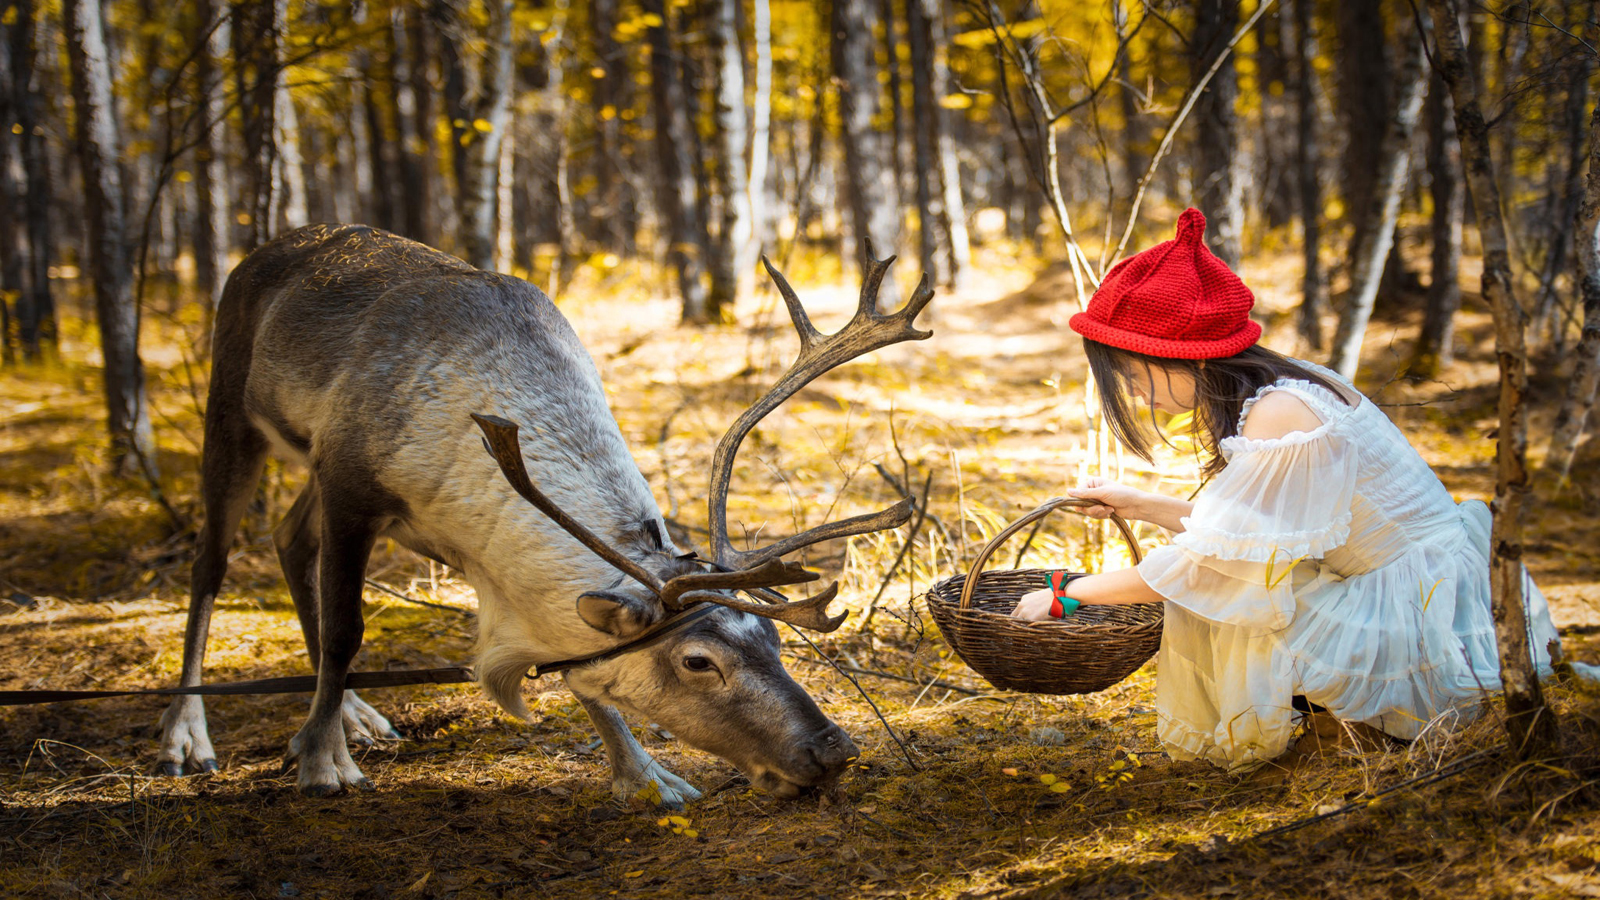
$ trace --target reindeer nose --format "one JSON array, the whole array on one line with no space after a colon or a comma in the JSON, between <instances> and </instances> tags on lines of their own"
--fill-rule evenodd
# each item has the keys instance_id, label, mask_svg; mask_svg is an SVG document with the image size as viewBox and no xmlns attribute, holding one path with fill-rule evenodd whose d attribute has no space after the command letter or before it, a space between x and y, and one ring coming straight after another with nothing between
<instances>
[{"instance_id":1,"label":"reindeer nose","mask_svg":"<svg viewBox=\"0 0 1600 900\"><path fill-rule=\"evenodd\" d=\"M818 781L825 781L837 776L849 763L859 757L858 749L846 732L837 725L829 722L829 727L807 744L806 750L811 759L823 772Z\"/></svg>"}]
</instances>

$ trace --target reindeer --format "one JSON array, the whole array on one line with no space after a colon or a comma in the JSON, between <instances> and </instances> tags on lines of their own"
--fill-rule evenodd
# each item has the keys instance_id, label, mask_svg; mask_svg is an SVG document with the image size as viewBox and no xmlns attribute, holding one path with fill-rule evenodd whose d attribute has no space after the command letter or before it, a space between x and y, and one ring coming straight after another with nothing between
<instances>
[{"instance_id":1,"label":"reindeer","mask_svg":"<svg viewBox=\"0 0 1600 900\"><path fill-rule=\"evenodd\" d=\"M482 689L508 713L527 717L520 686L529 669L560 668L608 748L616 797L648 796L671 808L700 796L695 788L657 763L633 738L620 711L657 721L687 743L733 762L757 788L787 798L837 777L858 749L784 670L775 620L829 632L845 618L825 613L838 585L792 603L773 589L818 578L781 557L821 541L894 527L909 519L909 503L813 528L759 549L736 551L727 533L726 504L736 451L757 422L818 375L881 346L931 336L913 323L933 295L925 277L907 306L889 316L876 311L876 294L892 257L868 268L855 317L833 336L818 333L784 277L765 260L802 341L796 362L722 437L714 454L708 501L712 559L677 548L612 416L594 362L548 296L522 280L479 270L432 248L369 227L315 225L294 231L252 252L230 275L217 312L202 467L203 522L193 569L181 684L200 685L210 615L226 570L228 550L271 450L310 469L307 485L273 535L317 680L310 714L286 750L303 794L320 797L374 786L351 759L348 744L400 738L388 720L343 685L363 638L362 587L373 543L382 536L458 570L477 593L480 617L474 668ZM172 776L218 768L200 696L175 699L163 715L157 770Z\"/></svg>"}]
</instances>

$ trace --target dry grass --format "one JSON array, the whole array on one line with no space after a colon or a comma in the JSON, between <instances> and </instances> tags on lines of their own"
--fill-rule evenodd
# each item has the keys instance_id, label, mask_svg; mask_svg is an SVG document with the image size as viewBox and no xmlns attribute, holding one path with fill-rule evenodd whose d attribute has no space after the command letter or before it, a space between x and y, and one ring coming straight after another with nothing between
<instances>
[{"instance_id":1,"label":"dry grass","mask_svg":"<svg viewBox=\"0 0 1600 900\"><path fill-rule=\"evenodd\" d=\"M1600 895L1600 826L1594 791L1600 734L1594 699L1555 689L1571 757L1551 766L1513 768L1499 756L1446 781L1377 794L1502 741L1496 715L1396 751L1317 758L1277 786L1239 780L1205 765L1171 763L1154 743L1152 669L1092 698L997 694L950 656L912 600L934 579L962 568L1000 524L1072 483L1088 456L1078 397L1083 365L1063 324L1067 294L1060 271L1034 279L989 263L986 276L963 294L935 300L933 342L889 349L808 389L748 440L729 513L753 532L775 533L881 505L895 496L872 462L917 486L932 472L931 521L885 588L904 535L861 539L814 554L813 563L842 573L854 624L821 643L822 652L869 674L857 676L911 752L906 759L853 686L796 638L785 650L793 673L862 746L864 763L828 795L785 804L754 794L727 764L669 741L636 722L644 745L708 794L676 820L611 805L604 757L579 706L554 678L529 684L531 723L508 721L471 687L404 688L369 695L408 739L398 747L363 751L361 763L380 791L326 802L301 799L277 761L304 712L305 697L222 698L208 704L223 772L179 781L147 777L161 702L137 698L0 710L0 895L61 897L916 896L1128 896L1551 897ZM85 345L70 345L65 367L0 375L0 688L154 686L175 681L186 597L188 546L144 488L101 476L96 373ZM694 537L714 438L795 349L780 309L741 310L742 328L677 331L672 304L618 285L584 285L564 307L601 365L620 421L665 510ZM305 671L294 615L266 537L299 476L275 469L241 536L213 629L209 676L225 680ZM1493 415L1493 360L1484 350L1486 314L1462 326L1472 352L1438 384L1372 381L1373 389L1459 496L1486 496L1492 485L1483 431ZM410 595L463 610L443 612L370 591L363 669L463 662L471 641L471 591L448 574L393 548L381 549L372 577ZM1532 563L1577 659L1597 660L1600 588L1594 507L1600 485L1591 449L1575 486L1535 507ZM165 493L193 517L198 396L181 355L186 324L176 317L149 326ZM1416 326L1411 314L1373 325L1372 370L1381 374ZM809 289L803 272L794 278L825 329L839 324L852 301L850 288ZM1064 517L1036 543L1033 561L1081 552L1083 532ZM1246 273L1263 297L1292 295L1292 276L1274 261ZM1350 804L1360 810L1265 840L1252 835ZM1129 468L1123 476L1148 485L1183 477Z\"/></svg>"}]
</instances>

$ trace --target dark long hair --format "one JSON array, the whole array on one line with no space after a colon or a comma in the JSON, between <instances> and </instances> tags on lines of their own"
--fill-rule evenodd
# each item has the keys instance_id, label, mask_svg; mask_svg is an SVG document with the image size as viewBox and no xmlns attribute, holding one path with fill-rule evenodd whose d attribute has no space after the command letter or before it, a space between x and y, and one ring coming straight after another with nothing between
<instances>
[{"instance_id":1,"label":"dark long hair","mask_svg":"<svg viewBox=\"0 0 1600 900\"><path fill-rule=\"evenodd\" d=\"M1323 386L1349 404L1345 389L1277 352L1254 345L1232 356L1202 360L1163 358L1124 350L1085 338L1084 345L1103 411L1114 435L1128 450L1148 462L1152 461L1150 433L1160 436L1152 415L1148 423L1141 420L1129 391L1132 385L1149 382L1157 371L1188 374L1195 382L1195 406L1191 431L1206 458L1201 474L1210 479L1227 464L1218 450L1221 440L1236 435L1242 406L1262 388L1287 376Z\"/></svg>"}]
</instances>

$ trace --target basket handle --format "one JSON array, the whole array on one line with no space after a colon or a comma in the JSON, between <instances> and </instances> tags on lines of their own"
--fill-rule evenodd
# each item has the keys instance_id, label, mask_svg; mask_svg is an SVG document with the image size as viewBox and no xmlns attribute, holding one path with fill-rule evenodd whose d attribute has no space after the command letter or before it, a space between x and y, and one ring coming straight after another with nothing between
<instances>
[{"instance_id":1,"label":"basket handle","mask_svg":"<svg viewBox=\"0 0 1600 900\"><path fill-rule=\"evenodd\" d=\"M1075 498L1053 498L1040 505L1001 531L981 550L964 583L961 595L959 609L967 609L983 565L1001 543L1023 528L1053 511L1064 508L1069 509L1105 505L1098 501ZM1110 516L1129 548L1136 565L1142 561L1142 554L1132 531L1123 517L1114 512Z\"/></svg>"}]
</instances>

